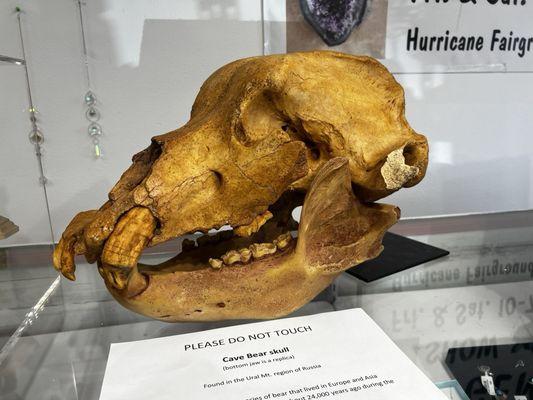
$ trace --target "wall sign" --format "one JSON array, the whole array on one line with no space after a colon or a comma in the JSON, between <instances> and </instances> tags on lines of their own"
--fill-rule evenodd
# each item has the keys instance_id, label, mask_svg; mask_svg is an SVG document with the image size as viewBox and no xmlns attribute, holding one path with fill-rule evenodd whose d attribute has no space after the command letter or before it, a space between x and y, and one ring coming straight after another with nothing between
<instances>
[{"instance_id":1,"label":"wall sign","mask_svg":"<svg viewBox=\"0 0 533 400\"><path fill-rule=\"evenodd\" d=\"M405 0L390 2L386 0L367 0L362 15L358 16L357 23L350 24L350 30L344 29L347 23L354 20L352 7L348 1L333 10L322 6L320 0L286 0L286 48L289 52L302 50L327 49L356 54L368 55L382 60L395 72L462 72L466 71L483 72L533 72L533 25L531 21L533 10L533 0ZM342 41L329 40L336 34L344 36ZM343 19L342 12L346 14Z\"/></svg>"},{"instance_id":2,"label":"wall sign","mask_svg":"<svg viewBox=\"0 0 533 400\"><path fill-rule=\"evenodd\" d=\"M444 0L405 0L396 5L390 4L386 56L386 63L395 72L489 72L493 71L506 72L526 72L533 71L533 25L531 21L533 10L533 2L526 0L460 0L456 1Z\"/></svg>"}]
</instances>

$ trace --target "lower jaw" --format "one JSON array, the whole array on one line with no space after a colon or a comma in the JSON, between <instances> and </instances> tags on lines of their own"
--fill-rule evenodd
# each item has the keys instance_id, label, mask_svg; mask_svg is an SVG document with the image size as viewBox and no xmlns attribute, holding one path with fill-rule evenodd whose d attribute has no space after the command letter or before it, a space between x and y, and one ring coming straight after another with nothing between
<instances>
[{"instance_id":1,"label":"lower jaw","mask_svg":"<svg viewBox=\"0 0 533 400\"><path fill-rule=\"evenodd\" d=\"M260 231L250 237L244 238L236 236L225 240L217 241L215 236L206 236L198 240L200 246L185 249L175 257L158 265L138 264L134 270L127 271L131 276L137 274L145 280L142 291L130 293L130 287L117 288L110 279L105 279L107 288L116 300L128 309L149 317L169 322L186 321L206 321L236 319L268 319L286 315L296 310L311 300L338 275L322 276L307 269L303 258L296 253L297 239L293 238L273 253L262 256L252 255L247 262L236 261L230 265L223 264L220 268L214 268L209 264L210 259L246 246L251 247L261 244L269 243L275 247L276 238L282 232L287 232L287 226L278 227L275 221L269 221ZM224 238L232 233L227 231L221 234Z\"/></svg>"},{"instance_id":2,"label":"lower jaw","mask_svg":"<svg viewBox=\"0 0 533 400\"><path fill-rule=\"evenodd\" d=\"M242 267L231 267L218 269L208 268L185 270L179 268L172 270L162 270L147 266L139 265L139 270L143 272L149 281L146 290L133 297L124 296L124 293L106 282L107 288L119 303L131 310L149 317L169 322L186 321L206 321L240 319L267 319L280 317L291 313L311 300L337 277L338 273L326 275L307 269L303 259L297 256L294 242L287 249L272 256L256 260Z\"/></svg>"}]
</instances>

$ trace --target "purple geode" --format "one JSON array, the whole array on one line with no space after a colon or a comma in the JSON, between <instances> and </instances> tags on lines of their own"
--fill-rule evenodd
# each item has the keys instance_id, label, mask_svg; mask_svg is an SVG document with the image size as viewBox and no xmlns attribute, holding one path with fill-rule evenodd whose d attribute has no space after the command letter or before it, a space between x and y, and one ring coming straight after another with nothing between
<instances>
[{"instance_id":1,"label":"purple geode","mask_svg":"<svg viewBox=\"0 0 533 400\"><path fill-rule=\"evenodd\" d=\"M324 41L330 46L338 45L344 42L349 36L353 29L362 22L366 8L367 0L300 0L300 6L305 19L309 22Z\"/></svg>"}]
</instances>

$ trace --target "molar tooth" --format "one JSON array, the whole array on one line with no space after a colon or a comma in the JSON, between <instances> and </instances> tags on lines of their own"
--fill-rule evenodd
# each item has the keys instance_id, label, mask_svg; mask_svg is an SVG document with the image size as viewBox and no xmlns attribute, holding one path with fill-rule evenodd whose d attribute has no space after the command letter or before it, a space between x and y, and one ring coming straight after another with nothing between
<instances>
[{"instance_id":1,"label":"molar tooth","mask_svg":"<svg viewBox=\"0 0 533 400\"><path fill-rule=\"evenodd\" d=\"M275 244L271 243L260 243L256 244L252 244L249 248L251 250L253 257L257 259L270 254L274 254L275 253L277 249Z\"/></svg>"},{"instance_id":2,"label":"molar tooth","mask_svg":"<svg viewBox=\"0 0 533 400\"><path fill-rule=\"evenodd\" d=\"M196 248L196 244L194 240L192 240L185 238L182 242L182 251L188 251L192 250Z\"/></svg>"},{"instance_id":3,"label":"molar tooth","mask_svg":"<svg viewBox=\"0 0 533 400\"><path fill-rule=\"evenodd\" d=\"M241 261L241 258L240 253L234 250L231 250L224 254L221 258L225 265L230 265L235 263Z\"/></svg>"},{"instance_id":4,"label":"molar tooth","mask_svg":"<svg viewBox=\"0 0 533 400\"><path fill-rule=\"evenodd\" d=\"M212 268L216 269L220 269L221 268L223 264L222 260L214 258L210 258L208 261Z\"/></svg>"},{"instance_id":5,"label":"molar tooth","mask_svg":"<svg viewBox=\"0 0 533 400\"><path fill-rule=\"evenodd\" d=\"M241 262L245 263L249 262L252 256L252 252L248 248L244 248L239 250L238 249L241 258Z\"/></svg>"},{"instance_id":6,"label":"molar tooth","mask_svg":"<svg viewBox=\"0 0 533 400\"><path fill-rule=\"evenodd\" d=\"M277 237L273 242L277 247L279 250L286 248L292 239L292 237L290 233L288 232Z\"/></svg>"}]
</instances>

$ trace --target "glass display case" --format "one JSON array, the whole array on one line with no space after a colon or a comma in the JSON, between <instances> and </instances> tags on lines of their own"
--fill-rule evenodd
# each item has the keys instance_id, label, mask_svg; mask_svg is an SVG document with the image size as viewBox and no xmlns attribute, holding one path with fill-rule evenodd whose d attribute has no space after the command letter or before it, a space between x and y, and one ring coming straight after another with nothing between
<instances>
[{"instance_id":1,"label":"glass display case","mask_svg":"<svg viewBox=\"0 0 533 400\"><path fill-rule=\"evenodd\" d=\"M11 5L0 6L0 80L2 84L0 118L3 143L0 147L0 399L98 399L111 344L195 332L251 322L245 321L168 323L150 319L123 308L109 293L96 267L78 258L75 283L60 277L52 264L52 253L69 221L79 211L98 208L106 200L108 192L130 164L131 156L149 145L151 136L174 130L186 122L197 91L210 74L224 64L240 58L299 51L332 50L375 57L386 66L405 90L406 116L415 130L426 134L431 150L426 178L416 187L398 191L382 201L400 206L403 218L390 231L448 251L449 255L368 283L344 272L328 289L291 316L307 315L361 307L401 349L450 399L466 398L445 360L450 349L533 342L533 191L531 181L533 154L531 93L533 62L527 46L533 4L505 5L493 2L430 2L378 0L345 3L364 3L367 8L352 20L343 41L326 30L319 18L311 24L313 0L257 1L214 0L146 2L53 0L43 4L24 0L16 9ZM144 251L141 260L152 265L173 257L180 241L172 240ZM483 38L480 50L451 50L451 38ZM533 375L532 365L517 359L516 371ZM435 42L449 47L422 50L424 36ZM484 387L475 380L476 399L485 399ZM501 45L513 32L518 41L514 45ZM465 362L477 357L477 353L464 351ZM505 392L516 390L499 381Z\"/></svg>"},{"instance_id":2,"label":"glass display case","mask_svg":"<svg viewBox=\"0 0 533 400\"><path fill-rule=\"evenodd\" d=\"M371 283L365 283L345 273L336 282L336 295L332 298L323 295L300 310L294 315L304 315L356 307L363 308L424 373L437 384L454 378L446 366L445 359L450 348L530 342L532 337L533 301L533 224L533 212L516 212L478 216L447 217L399 222L394 231L450 250L451 255ZM59 281L48 260L49 250L45 247L5 249L1 273L2 291L2 364L1 368L2 398L11 399L25 398L98 399L111 343L187 333L247 322L169 323L151 320L126 310L109 295L95 266L79 264L76 283ZM164 252L144 255L147 262L156 262L169 256Z\"/></svg>"}]
</instances>

